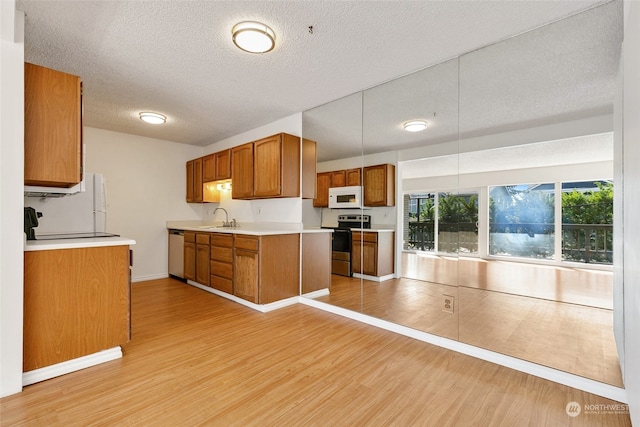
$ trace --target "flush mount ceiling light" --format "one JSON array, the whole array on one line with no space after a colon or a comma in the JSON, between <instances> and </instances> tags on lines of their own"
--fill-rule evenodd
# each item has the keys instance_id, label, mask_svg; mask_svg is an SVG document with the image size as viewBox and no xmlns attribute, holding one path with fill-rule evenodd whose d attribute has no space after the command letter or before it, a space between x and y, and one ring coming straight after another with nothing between
<instances>
[{"instance_id":1,"label":"flush mount ceiling light","mask_svg":"<svg viewBox=\"0 0 640 427\"><path fill-rule=\"evenodd\" d=\"M271 28L264 24L253 21L244 21L235 25L232 30L233 42L239 48L247 52L254 53L263 53L271 51L275 46L275 33Z\"/></svg>"},{"instance_id":2,"label":"flush mount ceiling light","mask_svg":"<svg viewBox=\"0 0 640 427\"><path fill-rule=\"evenodd\" d=\"M163 115L158 113L148 112L140 112L139 115L140 119L148 123L153 124L164 124L166 121L166 116Z\"/></svg>"},{"instance_id":3,"label":"flush mount ceiling light","mask_svg":"<svg viewBox=\"0 0 640 427\"><path fill-rule=\"evenodd\" d=\"M426 121L422 120L414 120L406 122L403 125L404 130L408 131L409 132L417 132L425 130L427 128L428 124Z\"/></svg>"}]
</instances>

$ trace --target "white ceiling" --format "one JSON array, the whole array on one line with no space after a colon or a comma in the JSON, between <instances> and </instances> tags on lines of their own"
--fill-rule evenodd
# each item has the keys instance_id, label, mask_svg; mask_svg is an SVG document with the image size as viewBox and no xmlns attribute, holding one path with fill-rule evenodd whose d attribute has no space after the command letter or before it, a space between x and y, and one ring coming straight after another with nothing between
<instances>
[{"instance_id":1,"label":"white ceiling","mask_svg":"<svg viewBox=\"0 0 640 427\"><path fill-rule=\"evenodd\" d=\"M21 0L17 7L25 12L25 60L81 76L85 85L84 108L85 125L184 143L203 146L390 80L586 9L603 2L599 0L534 1L218 1L41 1ZM231 27L242 20L259 20L271 26L276 33L276 49L260 56L236 49L231 40ZM137 115L142 110L158 111L169 116L167 125L153 127L140 121Z\"/></svg>"}]
</instances>

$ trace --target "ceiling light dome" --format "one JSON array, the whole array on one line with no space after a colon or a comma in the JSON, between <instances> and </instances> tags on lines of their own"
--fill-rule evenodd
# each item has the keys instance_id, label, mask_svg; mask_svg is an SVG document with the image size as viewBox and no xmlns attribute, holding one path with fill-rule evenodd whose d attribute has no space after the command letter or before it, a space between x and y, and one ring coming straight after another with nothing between
<instances>
[{"instance_id":1,"label":"ceiling light dome","mask_svg":"<svg viewBox=\"0 0 640 427\"><path fill-rule=\"evenodd\" d=\"M166 116L163 115L158 113L148 112L140 112L139 115L140 119L148 123L153 124L164 124L166 121Z\"/></svg>"},{"instance_id":2,"label":"ceiling light dome","mask_svg":"<svg viewBox=\"0 0 640 427\"><path fill-rule=\"evenodd\" d=\"M411 121L406 122L403 124L404 130L405 130L409 132L418 132L422 131L426 129L429 123L423 120L413 120Z\"/></svg>"},{"instance_id":3,"label":"ceiling light dome","mask_svg":"<svg viewBox=\"0 0 640 427\"><path fill-rule=\"evenodd\" d=\"M233 42L238 48L251 53L263 53L271 51L275 46L275 34L273 30L266 25L259 22L251 21L244 21L235 25L232 30Z\"/></svg>"}]
</instances>

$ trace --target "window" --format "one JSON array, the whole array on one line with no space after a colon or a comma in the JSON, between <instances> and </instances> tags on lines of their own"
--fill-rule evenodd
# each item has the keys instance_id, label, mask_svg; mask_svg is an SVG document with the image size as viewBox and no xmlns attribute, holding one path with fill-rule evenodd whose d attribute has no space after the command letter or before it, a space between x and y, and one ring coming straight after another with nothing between
<instances>
[{"instance_id":1,"label":"window","mask_svg":"<svg viewBox=\"0 0 640 427\"><path fill-rule=\"evenodd\" d=\"M439 193L438 202L438 251L444 253L459 253L474 254L478 252L478 197L477 193L463 193L459 194L449 193Z\"/></svg>"},{"instance_id":2,"label":"window","mask_svg":"<svg viewBox=\"0 0 640 427\"><path fill-rule=\"evenodd\" d=\"M489 187L489 251L490 255L509 256L544 259L554 259L554 240L555 236L554 227L554 183L545 184L530 184Z\"/></svg>"},{"instance_id":3,"label":"window","mask_svg":"<svg viewBox=\"0 0 640 427\"><path fill-rule=\"evenodd\" d=\"M584 182L571 182L562 184L562 260L567 261L589 263L612 264L613 258L613 183L609 181L588 181Z\"/></svg>"}]
</instances>

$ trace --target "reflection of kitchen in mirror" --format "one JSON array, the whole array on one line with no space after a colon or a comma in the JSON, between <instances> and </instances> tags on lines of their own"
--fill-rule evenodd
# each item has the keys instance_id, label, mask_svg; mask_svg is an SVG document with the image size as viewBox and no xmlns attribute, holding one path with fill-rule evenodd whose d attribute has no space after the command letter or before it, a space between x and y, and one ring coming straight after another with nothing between
<instances>
[{"instance_id":1,"label":"reflection of kitchen in mirror","mask_svg":"<svg viewBox=\"0 0 640 427\"><path fill-rule=\"evenodd\" d=\"M613 120L613 105L622 36L622 3L614 2L470 53L460 57L460 122L459 185L461 193L469 195L461 198L459 211L461 236L459 267L460 341L615 385L622 386L613 325ZM462 234L477 233L477 246L463 245ZM471 198L478 200L474 210L470 208Z\"/></svg>"},{"instance_id":2,"label":"reflection of kitchen in mirror","mask_svg":"<svg viewBox=\"0 0 640 427\"><path fill-rule=\"evenodd\" d=\"M318 197L336 182L345 186L351 170L363 182L368 167L386 165L395 169L395 200L380 207L363 205L363 209L330 209L327 200L305 207L305 215L315 225L338 227L340 215L365 215L370 218L371 232L352 233L352 270L357 278L334 273L330 292L317 300L398 324L613 385L622 386L614 333L613 293L613 105L622 34L622 2L611 2L303 113L303 136L318 142ZM390 266L383 258L390 252L378 228L393 232L391 274L375 268ZM405 122L425 120L428 128L414 133L403 130ZM389 197L387 189L377 186L378 198ZM390 178L389 169L370 175Z\"/></svg>"}]
</instances>

